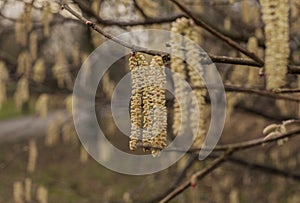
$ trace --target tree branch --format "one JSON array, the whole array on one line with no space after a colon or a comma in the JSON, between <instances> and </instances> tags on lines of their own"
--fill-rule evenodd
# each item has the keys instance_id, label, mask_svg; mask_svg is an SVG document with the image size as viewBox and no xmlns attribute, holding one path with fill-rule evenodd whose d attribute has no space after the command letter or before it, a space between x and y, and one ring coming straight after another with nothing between
<instances>
[{"instance_id":1,"label":"tree branch","mask_svg":"<svg viewBox=\"0 0 300 203\"><path fill-rule=\"evenodd\" d=\"M263 137L247 141L240 142L231 144L218 145L212 150L217 151L225 151L229 149L240 150L242 150L265 144L284 139L285 138L291 138L295 136L300 134L300 127L299 129L293 130L289 132L272 137L268 139L266 139ZM208 147L206 148L194 148L189 150L189 152L197 152L201 150L210 150L210 148Z\"/></svg>"},{"instance_id":2,"label":"tree branch","mask_svg":"<svg viewBox=\"0 0 300 203\"><path fill-rule=\"evenodd\" d=\"M133 26L146 25L159 24L168 23L172 22L178 18L185 16L184 14L175 15L166 17L156 18L146 18L146 20L130 21L131 22L125 21L105 20L100 17L100 16L96 14L91 10L89 6L80 1L76 0L75 1L82 10L82 11L91 16L97 20L97 23L108 26Z\"/></svg>"},{"instance_id":3,"label":"tree branch","mask_svg":"<svg viewBox=\"0 0 300 203\"><path fill-rule=\"evenodd\" d=\"M148 17L147 15L144 11L139 5L136 0L133 0L134 7L136 8L145 19L150 19L149 15Z\"/></svg>"},{"instance_id":4,"label":"tree branch","mask_svg":"<svg viewBox=\"0 0 300 203\"><path fill-rule=\"evenodd\" d=\"M194 184L193 182L197 180L198 181L205 177L206 175L210 173L215 169L229 157L229 156L235 151L231 149L225 152L218 158L214 160L207 166L203 169L193 174L192 176L177 187L165 197L160 201L160 203L164 203L168 202L181 193Z\"/></svg>"},{"instance_id":5,"label":"tree branch","mask_svg":"<svg viewBox=\"0 0 300 203\"><path fill-rule=\"evenodd\" d=\"M247 167L264 172L268 174L270 174L292 179L296 181L300 181L300 174L297 174L285 171L286 170L283 170L269 166L264 165L255 163L248 162L242 159L237 158L233 157L229 157L228 160L229 162Z\"/></svg>"},{"instance_id":6,"label":"tree branch","mask_svg":"<svg viewBox=\"0 0 300 203\"><path fill-rule=\"evenodd\" d=\"M256 94L258 95L276 99L280 99L290 101L296 102L300 102L300 98L293 97L291 96L281 95L272 91L256 89L252 87L247 87L237 86L225 84L224 87L226 91L231 92L239 92L251 94ZM205 86L193 86L192 89L202 89L207 88L206 84ZM211 88L215 88L211 85L210 86ZM215 87L218 88L220 87ZM294 90L289 90L292 91ZM286 91L288 91L287 89Z\"/></svg>"}]
</instances>

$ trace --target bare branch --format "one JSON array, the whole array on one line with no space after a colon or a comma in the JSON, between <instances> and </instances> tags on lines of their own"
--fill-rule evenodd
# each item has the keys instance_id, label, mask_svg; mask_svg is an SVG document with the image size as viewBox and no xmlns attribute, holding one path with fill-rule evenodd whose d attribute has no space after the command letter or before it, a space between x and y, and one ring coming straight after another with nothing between
<instances>
[{"instance_id":1,"label":"bare branch","mask_svg":"<svg viewBox=\"0 0 300 203\"><path fill-rule=\"evenodd\" d=\"M289 101L300 102L300 99L296 97L289 96L283 95L278 94L273 91L263 90L257 89L253 87L247 87L237 86L225 84L224 87L226 91L231 92L236 92L240 93L255 94L262 96L268 97L276 99L280 99ZM201 89L206 88L206 86L194 86L193 89ZM211 84L210 86L212 88L214 88ZM217 87L215 88L220 88L221 87Z\"/></svg>"},{"instance_id":2,"label":"bare branch","mask_svg":"<svg viewBox=\"0 0 300 203\"><path fill-rule=\"evenodd\" d=\"M293 130L287 133L281 134L278 135L268 139L264 139L264 137L260 136L260 138L255 139L247 141L245 141L237 143L230 144L218 145L212 150L217 151L225 151L229 149L242 150L265 144L284 139L285 138L291 138L295 136L300 134L300 129L295 129L297 130ZM193 148L195 149L190 149L189 152L191 152L200 151L201 149L205 150L205 148ZM209 149L209 147L206 148Z\"/></svg>"},{"instance_id":3,"label":"bare branch","mask_svg":"<svg viewBox=\"0 0 300 203\"><path fill-rule=\"evenodd\" d=\"M193 181L197 180L198 181L200 180L210 173L215 169L222 163L232 154L234 150L228 150L222 155L218 158L214 160L207 166L203 169L193 174L191 177L181 184L171 192L164 198L160 201L160 203L164 203L168 202L181 193L191 186L192 186Z\"/></svg>"},{"instance_id":4,"label":"bare branch","mask_svg":"<svg viewBox=\"0 0 300 203\"><path fill-rule=\"evenodd\" d=\"M268 174L268 175L270 174L287 178L289 178L296 181L300 181L300 174L297 174L283 170L270 166L268 166L260 164L248 162L242 159L237 158L233 157L229 157L227 160L232 163L240 165L251 168L252 169L258 170Z\"/></svg>"},{"instance_id":5,"label":"bare branch","mask_svg":"<svg viewBox=\"0 0 300 203\"><path fill-rule=\"evenodd\" d=\"M172 22L178 18L180 18L186 15L181 14L166 17L156 18L144 18L147 20L140 21L142 20L134 21L125 21L105 20L91 10L89 6L80 1L76 0L75 1L82 10L84 12L90 16L91 16L97 20L97 23L108 26L113 26L111 25L120 26L133 26L146 25L159 24L168 23Z\"/></svg>"}]
</instances>

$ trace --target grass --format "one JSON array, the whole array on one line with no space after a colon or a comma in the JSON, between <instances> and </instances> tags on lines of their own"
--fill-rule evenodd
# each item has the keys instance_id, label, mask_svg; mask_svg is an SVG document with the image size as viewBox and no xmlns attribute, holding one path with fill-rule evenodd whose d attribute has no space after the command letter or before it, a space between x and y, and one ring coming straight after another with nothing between
<instances>
[{"instance_id":1,"label":"grass","mask_svg":"<svg viewBox=\"0 0 300 203\"><path fill-rule=\"evenodd\" d=\"M12 118L20 117L25 115L29 115L34 113L34 109L32 104L30 102L29 107L29 108L23 111L20 110L16 108L15 104L13 100L14 99L8 99L6 103L5 102L0 110L0 120L4 120Z\"/></svg>"}]
</instances>

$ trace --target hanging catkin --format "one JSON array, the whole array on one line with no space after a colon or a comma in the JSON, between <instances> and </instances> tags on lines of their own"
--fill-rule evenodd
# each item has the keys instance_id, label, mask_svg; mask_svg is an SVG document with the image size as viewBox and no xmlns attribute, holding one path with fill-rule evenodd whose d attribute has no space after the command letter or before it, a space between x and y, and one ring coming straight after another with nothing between
<instances>
[{"instance_id":1,"label":"hanging catkin","mask_svg":"<svg viewBox=\"0 0 300 203\"><path fill-rule=\"evenodd\" d=\"M29 87L28 80L27 78L23 76L18 82L17 84L17 88L14 95L14 99L16 104L16 107L21 110L23 106L23 104L29 100Z\"/></svg>"},{"instance_id":2,"label":"hanging catkin","mask_svg":"<svg viewBox=\"0 0 300 203\"><path fill-rule=\"evenodd\" d=\"M24 192L23 185L21 181L16 181L15 183L14 181L13 188L13 198L15 203L23 203L24 201Z\"/></svg>"},{"instance_id":3,"label":"hanging catkin","mask_svg":"<svg viewBox=\"0 0 300 203\"><path fill-rule=\"evenodd\" d=\"M193 99L190 111L190 126L192 130L194 137L194 146L198 146L202 145L205 137L206 132L205 127L205 117L206 119L205 110L205 103L206 89L202 88L200 89L194 89L192 92L196 99L197 100ZM203 68L200 62L199 63L200 56L199 52L198 47L194 42L187 40L186 44L187 54L188 72L191 86L198 87L202 87L206 84L203 79ZM198 107L199 111L196 110Z\"/></svg>"},{"instance_id":4,"label":"hanging catkin","mask_svg":"<svg viewBox=\"0 0 300 203\"><path fill-rule=\"evenodd\" d=\"M176 97L174 101L173 110L173 126L172 124L173 134L176 136L179 132L180 129L183 133L187 129L188 123L188 112L187 108L188 102L186 91L185 91L183 82L186 78L186 69L184 61L185 56L184 51L184 42L182 34L184 34L184 30L188 28L188 19L184 18L180 18L172 23L171 34L171 69L174 74L173 76L174 86L174 93ZM182 103L179 105L178 99Z\"/></svg>"},{"instance_id":5,"label":"hanging catkin","mask_svg":"<svg viewBox=\"0 0 300 203\"><path fill-rule=\"evenodd\" d=\"M41 16L41 21L44 26L44 36L47 37L49 36L50 32L50 24L53 19L53 15L51 10L51 6L49 2L45 2L45 4L44 4Z\"/></svg>"},{"instance_id":6,"label":"hanging catkin","mask_svg":"<svg viewBox=\"0 0 300 203\"><path fill-rule=\"evenodd\" d=\"M44 93L45 94L41 94L38 98L35 104L35 110L38 115L44 118L47 116L48 110L48 101L49 99L48 94Z\"/></svg>"},{"instance_id":7,"label":"hanging catkin","mask_svg":"<svg viewBox=\"0 0 300 203\"><path fill-rule=\"evenodd\" d=\"M32 60L35 60L37 57L38 41L38 36L36 32L32 32L30 35L29 39L30 43L30 53Z\"/></svg>"},{"instance_id":8,"label":"hanging catkin","mask_svg":"<svg viewBox=\"0 0 300 203\"><path fill-rule=\"evenodd\" d=\"M37 189L36 196L37 201L40 203L47 203L48 201L48 192L47 188L43 186L39 186Z\"/></svg>"},{"instance_id":9,"label":"hanging catkin","mask_svg":"<svg viewBox=\"0 0 300 203\"><path fill-rule=\"evenodd\" d=\"M0 109L1 109L3 105L7 100L7 93L6 86L5 82L1 79L0 80Z\"/></svg>"},{"instance_id":10,"label":"hanging catkin","mask_svg":"<svg viewBox=\"0 0 300 203\"><path fill-rule=\"evenodd\" d=\"M27 166L27 170L29 173L33 173L36 167L36 162L38 154L36 143L35 139L30 139L29 144L29 153Z\"/></svg>"},{"instance_id":11,"label":"hanging catkin","mask_svg":"<svg viewBox=\"0 0 300 203\"><path fill-rule=\"evenodd\" d=\"M131 104L130 108L131 124L131 132L129 146L130 150L134 151L137 147L137 142L141 139L142 127L142 88L143 78L141 70L143 66L147 66L148 65L144 57L144 56L139 53L133 53L129 60L129 65L131 72L132 87Z\"/></svg>"},{"instance_id":12,"label":"hanging catkin","mask_svg":"<svg viewBox=\"0 0 300 203\"><path fill-rule=\"evenodd\" d=\"M30 73L32 66L32 59L30 54L27 50L22 52L18 55L17 64L18 64L17 69L17 74L20 75L24 75L28 77L30 74Z\"/></svg>"},{"instance_id":13,"label":"hanging catkin","mask_svg":"<svg viewBox=\"0 0 300 203\"><path fill-rule=\"evenodd\" d=\"M68 71L67 66L67 60L63 52L58 52L56 58L56 62L54 66L52 68L52 72L54 76L57 81L57 83L58 87L63 88L65 86L65 82Z\"/></svg>"},{"instance_id":14,"label":"hanging catkin","mask_svg":"<svg viewBox=\"0 0 300 203\"><path fill-rule=\"evenodd\" d=\"M44 82L44 81L46 77L46 68L45 63L43 58L39 58L35 63L33 67L33 79L36 83L40 83Z\"/></svg>"},{"instance_id":15,"label":"hanging catkin","mask_svg":"<svg viewBox=\"0 0 300 203\"><path fill-rule=\"evenodd\" d=\"M0 109L1 109L3 105L7 100L7 94L6 85L6 81L9 80L9 74L6 66L4 62L2 61L0 61Z\"/></svg>"},{"instance_id":16,"label":"hanging catkin","mask_svg":"<svg viewBox=\"0 0 300 203\"><path fill-rule=\"evenodd\" d=\"M150 149L153 156L159 155L160 150L166 147L167 135L167 113L165 105L165 96L166 76L164 70L164 66L162 58L159 56L154 56L149 67L144 56L139 53L134 53L129 60L129 66L131 71L132 85L131 108L130 110L131 114L131 120L132 124L131 126L130 147L131 151L136 149L138 140L142 139L144 150Z\"/></svg>"},{"instance_id":17,"label":"hanging catkin","mask_svg":"<svg viewBox=\"0 0 300 203\"><path fill-rule=\"evenodd\" d=\"M21 45L24 46L28 45L27 44L27 32L24 31L26 31L25 28L23 15L20 15L16 20L15 25L14 23L14 27L16 38L16 42Z\"/></svg>"},{"instance_id":18,"label":"hanging catkin","mask_svg":"<svg viewBox=\"0 0 300 203\"><path fill-rule=\"evenodd\" d=\"M31 31L33 25L32 22L32 5L27 3L25 3L24 6L24 11L23 16L25 28L28 34L29 31Z\"/></svg>"},{"instance_id":19,"label":"hanging catkin","mask_svg":"<svg viewBox=\"0 0 300 203\"><path fill-rule=\"evenodd\" d=\"M286 77L287 71L288 59L290 51L289 48L289 4L288 0L261 0L262 19L265 25L264 31L265 31L266 44L265 57L265 68L267 83L267 89L271 89L278 88L284 85Z\"/></svg>"},{"instance_id":20,"label":"hanging catkin","mask_svg":"<svg viewBox=\"0 0 300 203\"><path fill-rule=\"evenodd\" d=\"M152 148L151 152L153 156L159 155L160 149L166 148L167 142L167 112L165 104L166 97L165 99L166 78L165 69L162 58L159 56L154 56L149 67L149 76L148 80L150 83L149 85L151 89L150 94L153 105L149 105L153 107L150 112L150 116L151 126L150 124L151 142Z\"/></svg>"},{"instance_id":21,"label":"hanging catkin","mask_svg":"<svg viewBox=\"0 0 300 203\"><path fill-rule=\"evenodd\" d=\"M172 45L171 54L171 68L173 72L180 73L178 74L174 74L173 78L175 91L175 95L182 104L181 109L176 99L174 102L174 108L173 131L174 134L178 133L180 122L181 124L181 130L186 130L189 126L194 136L194 145L198 146L202 144L204 139L206 130L205 129L205 101L206 89L194 89L192 92L193 95L187 95L184 84L182 84L183 79L189 80L191 86L198 87L203 87L205 84L203 78L203 68L200 61L201 57L200 50L196 43L199 42L198 34L192 26L194 22L185 18L181 18L172 24L171 45ZM188 109L189 102L191 102L191 108ZM189 100L194 94L195 99ZM187 37L178 36L178 33ZM186 63L182 60L186 58ZM176 57L176 55L182 57L180 58ZM179 120L181 115L181 121Z\"/></svg>"},{"instance_id":22,"label":"hanging catkin","mask_svg":"<svg viewBox=\"0 0 300 203\"><path fill-rule=\"evenodd\" d=\"M25 181L24 187L25 199L26 202L30 202L32 201L32 197L31 192L32 194L32 187L31 189L32 185L32 180L30 178L26 178Z\"/></svg>"}]
</instances>

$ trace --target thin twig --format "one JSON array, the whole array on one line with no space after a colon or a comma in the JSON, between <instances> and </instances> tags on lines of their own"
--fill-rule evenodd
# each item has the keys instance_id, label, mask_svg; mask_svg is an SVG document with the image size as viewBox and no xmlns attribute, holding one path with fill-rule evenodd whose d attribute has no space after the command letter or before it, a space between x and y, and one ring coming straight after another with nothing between
<instances>
[{"instance_id":1,"label":"thin twig","mask_svg":"<svg viewBox=\"0 0 300 203\"><path fill-rule=\"evenodd\" d=\"M299 93L300 91L300 89L288 89L282 88L280 89L275 89L274 92L278 94L289 93Z\"/></svg>"},{"instance_id":2,"label":"thin twig","mask_svg":"<svg viewBox=\"0 0 300 203\"><path fill-rule=\"evenodd\" d=\"M263 66L259 63L255 61L247 59L242 58L238 58L225 56L218 56L210 54L209 55L213 62L218 63L232 64L241 65L252 66L256 67L260 67Z\"/></svg>"},{"instance_id":3,"label":"thin twig","mask_svg":"<svg viewBox=\"0 0 300 203\"><path fill-rule=\"evenodd\" d=\"M206 175L210 173L215 169L229 157L229 156L235 151L231 149L227 151L222 155L218 158L214 160L207 166L203 169L193 174L192 176L177 187L165 197L160 201L160 203L164 203L168 202L178 195L191 186L192 186L192 182L196 180L198 181L205 177Z\"/></svg>"},{"instance_id":4,"label":"thin twig","mask_svg":"<svg viewBox=\"0 0 300 203\"><path fill-rule=\"evenodd\" d=\"M241 150L246 149L253 147L258 146L276 141L281 140L285 138L291 138L297 135L300 135L300 129L295 129L297 130L292 130L289 132L281 134L278 135L268 139L266 139L263 137L247 141L240 142L231 144L228 144L218 145L213 148L214 151L225 151L229 149ZM202 150L210 150L210 148L208 147L206 148L194 148L189 150L189 152L196 152Z\"/></svg>"},{"instance_id":5,"label":"thin twig","mask_svg":"<svg viewBox=\"0 0 300 203\"><path fill-rule=\"evenodd\" d=\"M63 8L69 12L77 18L83 23L84 23L94 30L96 31L108 39L109 39L127 48L133 50L131 51L136 51L144 53L151 55L160 55L162 56L167 54L167 53L155 50L153 50L137 46L121 40L116 37L113 36L104 31L98 26L94 23L88 20L87 19L76 12L69 7L68 4L62 4Z\"/></svg>"},{"instance_id":6,"label":"thin twig","mask_svg":"<svg viewBox=\"0 0 300 203\"><path fill-rule=\"evenodd\" d=\"M181 14L179 14L171 16L166 17L154 18L146 18L146 20L129 21L125 21L117 20L119 21L111 20L107 20L103 19L98 15L90 9L90 7L81 1L75 0L75 1L82 10L84 12L90 16L91 16L97 20L97 23L108 26L135 26L144 25L161 24L168 23L172 22L178 18L180 18L187 15Z\"/></svg>"},{"instance_id":7,"label":"thin twig","mask_svg":"<svg viewBox=\"0 0 300 203\"><path fill-rule=\"evenodd\" d=\"M240 165L251 168L252 169L259 170L268 174L268 175L270 174L292 179L296 181L300 181L300 174L297 174L290 172L285 171L287 170L283 170L273 167L260 164L248 162L242 159L233 157L229 157L227 160L232 163Z\"/></svg>"},{"instance_id":8,"label":"thin twig","mask_svg":"<svg viewBox=\"0 0 300 203\"><path fill-rule=\"evenodd\" d=\"M150 19L150 17L146 14L142 8L143 7L140 7L136 0L133 0L134 7L136 8L145 19Z\"/></svg>"},{"instance_id":9,"label":"thin twig","mask_svg":"<svg viewBox=\"0 0 300 203\"><path fill-rule=\"evenodd\" d=\"M256 89L252 87L246 87L231 85L225 84L224 87L225 91L232 92L239 92L251 94L256 94L262 96L268 97L276 99L280 99L290 101L296 102L300 102L300 98L295 97L291 96L282 95L278 94L273 91L264 90ZM192 89L202 89L207 88L207 86L193 86ZM207 85L211 88L214 88L213 85ZM216 88L220 88L218 85Z\"/></svg>"}]
</instances>

